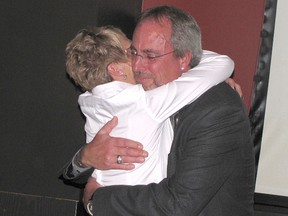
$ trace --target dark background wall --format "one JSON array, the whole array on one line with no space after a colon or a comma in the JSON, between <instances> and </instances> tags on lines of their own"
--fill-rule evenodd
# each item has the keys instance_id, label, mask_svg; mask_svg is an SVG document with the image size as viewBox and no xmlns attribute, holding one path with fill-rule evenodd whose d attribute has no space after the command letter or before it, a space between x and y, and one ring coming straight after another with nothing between
<instances>
[{"instance_id":1,"label":"dark background wall","mask_svg":"<svg viewBox=\"0 0 288 216\"><path fill-rule=\"evenodd\" d=\"M57 204L49 202L54 199L78 201L79 189L64 185L62 181L58 179L64 165L84 142L85 138L83 130L84 122L80 114L77 103L79 92L66 76L65 69L65 46L75 35L80 29L90 25L101 25L112 24L122 28L130 37L134 28L134 19L141 11L141 0L87 0L83 1L73 0L42 1L34 0L1 0L0 5L0 26L1 30L0 37L0 99L1 103L0 110L0 129L1 133L0 140L1 151L0 162L0 215L44 215L70 215L67 210L63 210L67 214L56 214ZM39 203L46 203L44 210ZM58 207L63 209L63 203ZM25 209L29 209L26 214Z\"/></svg>"}]
</instances>

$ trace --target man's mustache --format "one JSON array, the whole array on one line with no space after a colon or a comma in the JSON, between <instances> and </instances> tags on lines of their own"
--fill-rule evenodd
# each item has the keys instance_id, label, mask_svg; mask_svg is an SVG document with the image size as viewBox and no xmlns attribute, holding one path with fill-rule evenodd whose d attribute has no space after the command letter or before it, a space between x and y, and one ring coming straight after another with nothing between
<instances>
[{"instance_id":1,"label":"man's mustache","mask_svg":"<svg viewBox=\"0 0 288 216\"><path fill-rule=\"evenodd\" d=\"M152 78L152 76L151 75L144 72L139 71L135 71L134 73L134 77L141 78Z\"/></svg>"}]
</instances>

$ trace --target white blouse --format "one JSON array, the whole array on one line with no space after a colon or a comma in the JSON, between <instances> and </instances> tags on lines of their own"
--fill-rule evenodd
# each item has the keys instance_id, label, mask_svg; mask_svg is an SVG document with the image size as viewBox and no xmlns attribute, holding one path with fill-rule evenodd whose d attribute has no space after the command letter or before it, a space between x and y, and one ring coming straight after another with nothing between
<instances>
[{"instance_id":1,"label":"white blouse","mask_svg":"<svg viewBox=\"0 0 288 216\"><path fill-rule=\"evenodd\" d=\"M105 186L122 184L126 185L147 184L153 182L157 183L166 177L168 153L170 152L173 136L173 129L169 117L181 108L195 100L210 88L226 79L232 74L234 67L234 63L228 56L222 55L209 51L204 51L201 61L197 66L190 70L174 81L149 91L145 91L140 84L134 85L123 82L115 81L95 87L91 93L87 92L79 96L79 104L83 113L86 117L86 122L85 127L87 143L91 141L99 130L114 116L118 116L118 124L109 135L117 137L122 137L137 141L143 144L144 148L149 154L144 163L136 165L135 169L127 171L119 170L94 170L92 176L101 184Z\"/></svg>"}]
</instances>

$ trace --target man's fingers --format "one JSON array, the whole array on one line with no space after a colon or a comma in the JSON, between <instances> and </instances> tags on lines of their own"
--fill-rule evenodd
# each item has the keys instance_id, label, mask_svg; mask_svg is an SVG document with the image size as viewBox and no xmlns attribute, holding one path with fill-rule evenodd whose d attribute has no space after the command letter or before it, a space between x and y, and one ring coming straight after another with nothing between
<instances>
[{"instance_id":1,"label":"man's fingers","mask_svg":"<svg viewBox=\"0 0 288 216\"><path fill-rule=\"evenodd\" d=\"M143 149L143 145L141 143L131 140L125 138L115 137L117 138L111 137L110 143L111 143L115 146L122 148L129 148L133 149L131 148L138 149Z\"/></svg>"},{"instance_id":2,"label":"man's fingers","mask_svg":"<svg viewBox=\"0 0 288 216\"><path fill-rule=\"evenodd\" d=\"M134 157L126 156L122 156L122 159L123 163L141 163L145 162L145 157Z\"/></svg>"},{"instance_id":3,"label":"man's fingers","mask_svg":"<svg viewBox=\"0 0 288 216\"><path fill-rule=\"evenodd\" d=\"M134 157L126 156L122 156L122 160L123 162L122 164L118 164L117 161L117 157L115 157L115 162L111 164L111 169L129 170L130 170L135 168L135 163L143 163L145 161L145 157Z\"/></svg>"},{"instance_id":4,"label":"man's fingers","mask_svg":"<svg viewBox=\"0 0 288 216\"><path fill-rule=\"evenodd\" d=\"M146 151L139 149L132 149L122 148L118 148L117 152L118 152L116 156L110 158L110 168L113 169L130 170L135 168L135 163L141 163L145 162L145 158L149 155L148 154ZM117 157L118 155L121 156L122 163L117 163Z\"/></svg>"},{"instance_id":5,"label":"man's fingers","mask_svg":"<svg viewBox=\"0 0 288 216\"><path fill-rule=\"evenodd\" d=\"M131 170L135 168L135 165L131 163L128 163L120 164L115 163L111 165L111 169L126 170Z\"/></svg>"},{"instance_id":6,"label":"man's fingers","mask_svg":"<svg viewBox=\"0 0 288 216\"><path fill-rule=\"evenodd\" d=\"M104 125L98 133L99 134L109 134L112 130L113 128L117 126L118 122L118 119L115 115L113 118Z\"/></svg>"},{"instance_id":7,"label":"man's fingers","mask_svg":"<svg viewBox=\"0 0 288 216\"><path fill-rule=\"evenodd\" d=\"M144 158L148 156L148 152L142 149L130 148L125 148L119 147L114 151L116 151L115 154L117 155L121 155L123 157L128 156L132 158L134 158L139 157ZM134 161L128 161L131 162L136 162Z\"/></svg>"}]
</instances>

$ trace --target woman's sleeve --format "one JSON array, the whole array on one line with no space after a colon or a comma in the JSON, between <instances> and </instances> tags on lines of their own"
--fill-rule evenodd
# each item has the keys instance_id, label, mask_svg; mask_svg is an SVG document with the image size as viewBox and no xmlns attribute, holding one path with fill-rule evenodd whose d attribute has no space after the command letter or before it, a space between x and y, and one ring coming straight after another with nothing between
<instances>
[{"instance_id":1,"label":"woman's sleeve","mask_svg":"<svg viewBox=\"0 0 288 216\"><path fill-rule=\"evenodd\" d=\"M185 73L175 81L146 92L147 96L147 106L151 111L151 115L160 121L162 121L166 119L186 105L191 103L209 89L214 86L230 77L234 69L234 64L233 60L229 57L225 55L221 55L211 51L204 51L202 58L200 62L197 66Z\"/></svg>"}]
</instances>

